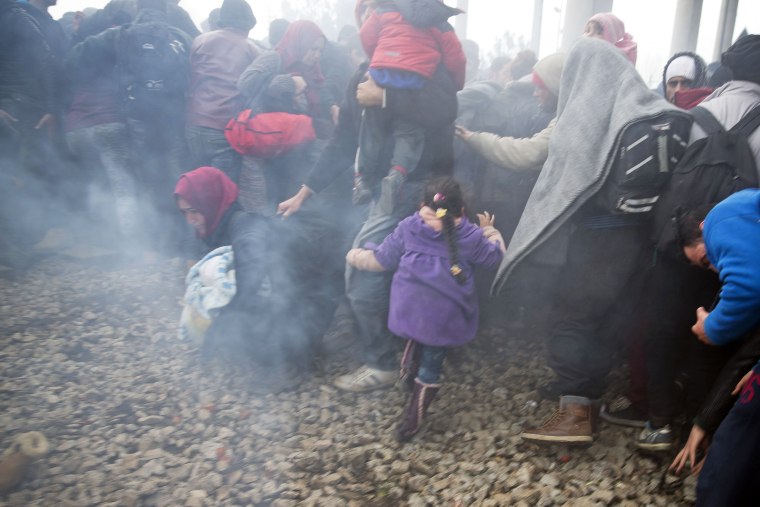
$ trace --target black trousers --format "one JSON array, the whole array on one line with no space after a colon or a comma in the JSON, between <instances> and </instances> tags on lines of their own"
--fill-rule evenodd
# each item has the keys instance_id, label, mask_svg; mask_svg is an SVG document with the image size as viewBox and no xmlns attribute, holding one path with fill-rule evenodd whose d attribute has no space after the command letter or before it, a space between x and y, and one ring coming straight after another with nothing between
<instances>
[{"instance_id":1,"label":"black trousers","mask_svg":"<svg viewBox=\"0 0 760 507\"><path fill-rule=\"evenodd\" d=\"M703 345L691 332L691 326L696 322L696 309L701 306L709 309L720 288L720 281L715 273L688 265L683 261L660 255L647 272L646 286L642 296L646 324L644 328L648 382L647 393L650 420L655 427L669 424L682 408L690 417L694 415L731 351L725 348ZM685 399L679 399L675 381L678 375L684 376Z\"/></svg>"},{"instance_id":2,"label":"black trousers","mask_svg":"<svg viewBox=\"0 0 760 507\"><path fill-rule=\"evenodd\" d=\"M646 229L642 226L631 225L622 227L595 229L579 227L570 238L568 260L557 281L557 296L555 306L556 321L547 339L547 357L549 365L557 375L560 388L564 394L577 395L593 398L600 397L606 386L606 378L621 347L615 329L622 315L617 312L631 311L618 304L619 300L628 299L625 294L632 284L641 253L646 249Z\"/></svg>"}]
</instances>

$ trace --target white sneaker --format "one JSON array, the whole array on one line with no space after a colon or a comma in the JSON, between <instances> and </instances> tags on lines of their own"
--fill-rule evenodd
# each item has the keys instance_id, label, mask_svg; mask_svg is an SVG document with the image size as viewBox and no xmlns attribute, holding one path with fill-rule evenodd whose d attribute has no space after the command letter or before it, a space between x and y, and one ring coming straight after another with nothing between
<instances>
[{"instance_id":1,"label":"white sneaker","mask_svg":"<svg viewBox=\"0 0 760 507\"><path fill-rule=\"evenodd\" d=\"M340 376L334 380L334 384L338 389L354 392L365 392L377 389L388 388L394 384L398 376L398 371L385 371L373 368L363 365L355 371L349 374Z\"/></svg>"}]
</instances>

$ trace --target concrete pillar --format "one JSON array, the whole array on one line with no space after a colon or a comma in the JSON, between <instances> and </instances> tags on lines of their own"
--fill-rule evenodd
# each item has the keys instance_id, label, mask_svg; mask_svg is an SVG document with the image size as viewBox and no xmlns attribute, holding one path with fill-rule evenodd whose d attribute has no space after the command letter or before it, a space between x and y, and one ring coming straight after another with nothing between
<instances>
[{"instance_id":1,"label":"concrete pillar","mask_svg":"<svg viewBox=\"0 0 760 507\"><path fill-rule=\"evenodd\" d=\"M457 35L460 39L467 39L467 24L468 20L467 15L469 0L457 0L457 8L458 8L465 12L455 17L455 31Z\"/></svg>"},{"instance_id":2,"label":"concrete pillar","mask_svg":"<svg viewBox=\"0 0 760 507\"><path fill-rule=\"evenodd\" d=\"M738 6L738 0L722 0L715 46L713 56L713 60L719 61L723 52L733 43L733 33L736 21Z\"/></svg>"},{"instance_id":3,"label":"concrete pillar","mask_svg":"<svg viewBox=\"0 0 760 507\"><path fill-rule=\"evenodd\" d=\"M673 54L683 51L688 51L695 52L696 50L702 11L703 0L678 0L672 36L670 53Z\"/></svg>"},{"instance_id":4,"label":"concrete pillar","mask_svg":"<svg viewBox=\"0 0 760 507\"><path fill-rule=\"evenodd\" d=\"M541 30L544 3L543 0L534 0L533 27L532 25L531 39L528 47L535 52L538 56L540 48Z\"/></svg>"},{"instance_id":5,"label":"concrete pillar","mask_svg":"<svg viewBox=\"0 0 760 507\"><path fill-rule=\"evenodd\" d=\"M612 0L567 0L565 6L562 39L562 50L567 51L579 37L583 34L586 22L594 14L600 12L610 12L612 8Z\"/></svg>"}]
</instances>

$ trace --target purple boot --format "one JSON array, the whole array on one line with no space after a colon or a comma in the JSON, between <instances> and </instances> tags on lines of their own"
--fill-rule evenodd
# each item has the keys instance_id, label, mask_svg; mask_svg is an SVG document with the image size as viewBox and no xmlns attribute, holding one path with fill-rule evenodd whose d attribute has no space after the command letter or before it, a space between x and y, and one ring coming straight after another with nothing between
<instances>
[{"instance_id":1,"label":"purple boot","mask_svg":"<svg viewBox=\"0 0 760 507\"><path fill-rule=\"evenodd\" d=\"M399 376L398 387L406 393L412 393L414 386L414 379L416 378L419 367L419 362L420 348L417 343L412 340L407 340L405 348L401 360L401 365Z\"/></svg>"},{"instance_id":2,"label":"purple boot","mask_svg":"<svg viewBox=\"0 0 760 507\"><path fill-rule=\"evenodd\" d=\"M414 389L410 397L409 401L402 414L402 418L396 428L396 439L400 442L407 442L420 430L426 413L440 387L440 384L426 384L415 378L414 385Z\"/></svg>"}]
</instances>

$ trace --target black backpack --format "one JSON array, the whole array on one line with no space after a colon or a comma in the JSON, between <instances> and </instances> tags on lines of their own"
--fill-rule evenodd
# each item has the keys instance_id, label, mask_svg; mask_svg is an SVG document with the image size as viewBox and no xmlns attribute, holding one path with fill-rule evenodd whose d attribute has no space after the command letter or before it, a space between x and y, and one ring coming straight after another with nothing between
<instances>
[{"instance_id":1,"label":"black backpack","mask_svg":"<svg viewBox=\"0 0 760 507\"><path fill-rule=\"evenodd\" d=\"M697 106L690 111L695 120L706 132L707 136L692 143L675 169L667 189L657 206L654 214L653 239L659 251L680 256L675 226L676 216L681 213L704 205L715 204L734 193L744 189L758 187L758 177L756 163L748 142L748 137L760 124L760 106L756 106L727 132L720 123L708 110Z\"/></svg>"},{"instance_id":2,"label":"black backpack","mask_svg":"<svg viewBox=\"0 0 760 507\"><path fill-rule=\"evenodd\" d=\"M118 63L122 96L127 114L131 116L144 117L154 115L172 106L182 102L187 85L189 68L189 49L182 37L174 33L168 24L161 22L131 24L123 30L119 45Z\"/></svg>"},{"instance_id":3,"label":"black backpack","mask_svg":"<svg viewBox=\"0 0 760 507\"><path fill-rule=\"evenodd\" d=\"M615 145L617 149L616 157L609 175L598 195L598 202L602 208L616 213L635 214L647 214L652 211L668 183L674 167L685 153L692 120L686 112L668 111L634 121L621 130Z\"/></svg>"}]
</instances>

